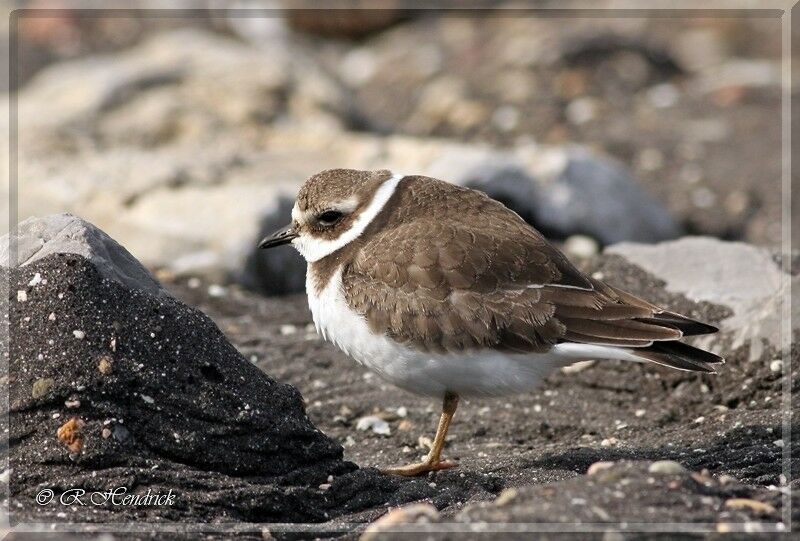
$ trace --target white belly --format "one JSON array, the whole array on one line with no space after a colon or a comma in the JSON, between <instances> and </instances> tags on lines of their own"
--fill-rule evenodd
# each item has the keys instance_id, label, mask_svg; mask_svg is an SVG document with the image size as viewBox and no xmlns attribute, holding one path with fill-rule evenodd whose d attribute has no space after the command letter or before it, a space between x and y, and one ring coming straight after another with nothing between
<instances>
[{"instance_id":1,"label":"white belly","mask_svg":"<svg viewBox=\"0 0 800 541\"><path fill-rule=\"evenodd\" d=\"M337 271L323 291L316 295L307 277L307 288L309 304L317 331L326 339L357 361L390 382L411 392L440 398L447 390L463 396L498 396L523 392L532 389L555 368L569 364L575 360L558 354L524 355L505 354L487 350L461 354L434 354L416 351L397 343L385 336L372 333L364 319L348 307L341 290L341 271Z\"/></svg>"}]
</instances>

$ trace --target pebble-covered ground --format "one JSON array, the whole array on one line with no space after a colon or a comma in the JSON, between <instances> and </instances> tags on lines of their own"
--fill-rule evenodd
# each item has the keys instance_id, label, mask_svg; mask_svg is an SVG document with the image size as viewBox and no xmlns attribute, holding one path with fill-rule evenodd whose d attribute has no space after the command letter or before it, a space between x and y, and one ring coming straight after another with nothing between
<instances>
[{"instance_id":1,"label":"pebble-covered ground","mask_svg":"<svg viewBox=\"0 0 800 541\"><path fill-rule=\"evenodd\" d=\"M596 506L584 493L592 494L591 478L581 477L594 462L675 460L697 474L704 496L688 493L674 496L686 502L664 501L656 515L665 521L734 522L762 516L778 517L782 497L773 487L780 483L782 446L780 416L781 388L780 363L747 363L745 350L732 351L717 375L688 374L652 366L612 362L577 366L552 376L539 391L504 399L462 401L449 434L445 455L460 462L459 468L428 475L431 486L437 487L440 507L449 491L461 492L468 485L469 500L448 501L441 513L453 519L468 504L497 497L505 489L527 485L542 485L541 491L554 490L567 505L542 508L539 520L573 522L576 517L598 516L628 517L634 521L649 521L638 509L636 496L628 489ZM169 285L176 294L208 313L243 354L266 372L301 389L312 422L344 445L346 458L364 467L409 463L426 453L441 405L391 387L317 337L303 296L264 299L242 291L211 285L195 280ZM603 272L612 282L683 312L714 322L726 317L725 308L696 304L659 290L649 276L612 256L593 263L589 269ZM723 502L734 494L770 505L738 515ZM644 488L655 482L651 476L637 480ZM536 489L528 486L522 492L535 499ZM485 520L492 515L470 510ZM643 472L639 466L631 465L631 471Z\"/></svg>"},{"instance_id":2,"label":"pebble-covered ground","mask_svg":"<svg viewBox=\"0 0 800 541\"><path fill-rule=\"evenodd\" d=\"M616 362L578 365L553 375L539 391L505 399L462 401L447 441L446 456L459 462L459 467L413 479L382 475L377 468L414 461L428 450L439 405L386 385L316 337L303 297L267 298L195 279L167 283L170 292L212 318L172 298L133 290L101 276L89 262L75 255L50 255L12 273L10 393L10 468L8 472L12 522L194 521L235 522L239 530L262 535L257 523L291 522L321 524L305 529L353 537L364 530L379 531L393 522L429 521L471 531L487 521L522 526L532 523L584 524L601 532L620 522L644 529L677 523L710 531L768 530L785 515L782 484L781 363L769 348L759 362L750 362L747 347L733 349L723 340L714 346L730 352L718 375L696 375ZM618 256L603 256L586 264L589 271L602 273L613 283L695 317L716 323L729 315L726 308L665 293L658 282ZM175 505L88 506L52 501L36 503L43 490L59 494L79 487L93 493L115 487L175 495ZM293 538L278 526L275 536Z\"/></svg>"}]
</instances>

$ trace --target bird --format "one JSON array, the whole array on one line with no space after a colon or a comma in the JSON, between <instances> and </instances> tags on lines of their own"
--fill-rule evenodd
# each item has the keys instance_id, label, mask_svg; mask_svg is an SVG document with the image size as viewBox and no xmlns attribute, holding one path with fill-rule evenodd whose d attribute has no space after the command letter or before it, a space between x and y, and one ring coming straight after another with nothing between
<instances>
[{"instance_id":1,"label":"bird","mask_svg":"<svg viewBox=\"0 0 800 541\"><path fill-rule=\"evenodd\" d=\"M308 178L299 190L288 225L260 240L259 247L265 249L291 244L307 261L306 292L316 331L357 362L401 389L442 401L442 410L430 453L420 462L381 470L388 474L414 476L455 467L458 462L442 459L446 435L461 397L499 397L533 390L551 371L585 359L649 362L685 371L712 373L724 358L680 341L683 337L715 333L718 328L657 306L580 271L555 246L517 214L480 191L422 175L400 175L387 170L327 169Z\"/></svg>"}]
</instances>

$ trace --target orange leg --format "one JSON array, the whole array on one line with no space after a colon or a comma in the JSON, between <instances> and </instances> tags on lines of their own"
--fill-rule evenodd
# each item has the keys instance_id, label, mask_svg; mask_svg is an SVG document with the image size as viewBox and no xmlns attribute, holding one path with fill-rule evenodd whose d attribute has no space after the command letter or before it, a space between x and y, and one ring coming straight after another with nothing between
<instances>
[{"instance_id":1,"label":"orange leg","mask_svg":"<svg viewBox=\"0 0 800 541\"><path fill-rule=\"evenodd\" d=\"M453 393L447 392L444 397L443 401L442 412L432 447L425 460L421 462L399 467L383 469L382 473L405 476L417 476L432 471L447 469L457 466L455 462L441 460L441 454L444 447L445 439L447 433L452 419L457 408L459 397Z\"/></svg>"}]
</instances>

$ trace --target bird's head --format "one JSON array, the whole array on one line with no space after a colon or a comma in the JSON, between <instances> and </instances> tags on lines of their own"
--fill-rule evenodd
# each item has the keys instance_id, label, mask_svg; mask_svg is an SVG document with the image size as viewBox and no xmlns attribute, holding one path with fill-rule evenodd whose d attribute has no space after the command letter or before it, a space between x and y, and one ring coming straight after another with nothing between
<instances>
[{"instance_id":1,"label":"bird's head","mask_svg":"<svg viewBox=\"0 0 800 541\"><path fill-rule=\"evenodd\" d=\"M358 237L381 210L391 196L401 176L393 175L389 170L367 171L344 169L331 169L319 173L309 178L300 189L292 213L292 222L262 240L259 244L260 248L270 248L286 244L294 246L308 262L314 262L337 251Z\"/></svg>"}]
</instances>

